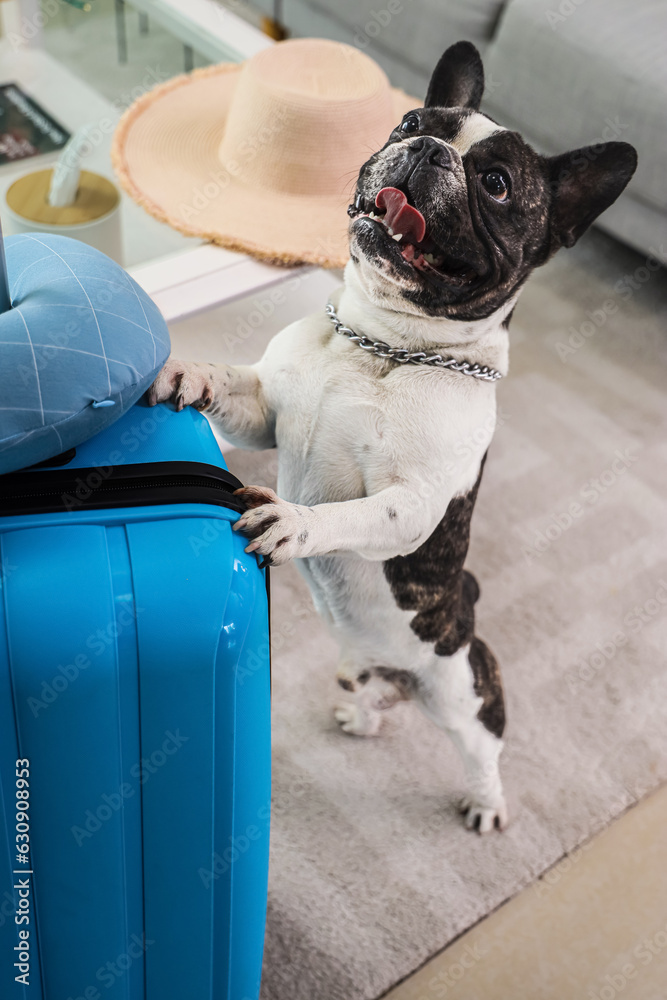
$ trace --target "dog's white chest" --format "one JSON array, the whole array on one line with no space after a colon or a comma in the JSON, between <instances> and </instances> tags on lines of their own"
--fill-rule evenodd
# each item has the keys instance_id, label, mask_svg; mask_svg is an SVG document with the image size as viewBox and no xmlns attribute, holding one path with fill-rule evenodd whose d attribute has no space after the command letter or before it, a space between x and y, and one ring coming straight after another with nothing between
<instances>
[{"instance_id":1,"label":"dog's white chest","mask_svg":"<svg viewBox=\"0 0 667 1000\"><path fill-rule=\"evenodd\" d=\"M330 346L324 345L318 331L312 330L305 334L293 327L278 336L270 370L263 377L266 392L276 409L276 439L279 450L279 491L286 499L307 505L353 499L386 488L399 473L399 454L404 445L400 427L391 414L390 390L375 373L362 371L348 352L342 354Z\"/></svg>"},{"instance_id":2,"label":"dog's white chest","mask_svg":"<svg viewBox=\"0 0 667 1000\"><path fill-rule=\"evenodd\" d=\"M402 480L408 473L428 489L435 476L450 495L468 491L476 480L481 459L492 436L495 423L495 395L493 387L431 369L387 368L366 358L360 348L337 340L325 316L310 316L287 328L273 340L258 367L267 401L276 414L276 440L279 451L279 492L285 499L310 506L319 503L343 501L374 494Z\"/></svg>"}]
</instances>

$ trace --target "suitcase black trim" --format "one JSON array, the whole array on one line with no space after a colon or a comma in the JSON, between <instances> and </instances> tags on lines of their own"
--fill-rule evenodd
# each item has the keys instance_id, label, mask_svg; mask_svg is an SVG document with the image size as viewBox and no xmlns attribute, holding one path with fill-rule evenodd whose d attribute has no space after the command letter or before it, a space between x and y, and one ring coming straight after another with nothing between
<instances>
[{"instance_id":1,"label":"suitcase black trim","mask_svg":"<svg viewBox=\"0 0 667 1000\"><path fill-rule=\"evenodd\" d=\"M232 494L244 485L229 472L216 466L191 462L161 462L117 466L25 471L0 476L0 516L34 514L185 503L202 503L220 506L242 513L247 508L240 498Z\"/></svg>"}]
</instances>

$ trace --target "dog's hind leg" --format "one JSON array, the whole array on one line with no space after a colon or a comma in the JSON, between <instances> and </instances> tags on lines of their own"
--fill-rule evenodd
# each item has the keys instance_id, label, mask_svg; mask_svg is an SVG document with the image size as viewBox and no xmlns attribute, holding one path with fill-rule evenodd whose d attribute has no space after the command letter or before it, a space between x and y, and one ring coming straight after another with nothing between
<instances>
[{"instance_id":1,"label":"dog's hind leg","mask_svg":"<svg viewBox=\"0 0 667 1000\"><path fill-rule=\"evenodd\" d=\"M381 723L381 713L402 700L409 700L413 695L416 683L415 676L409 671L383 667L355 667L348 661L342 660L338 670L337 681L342 689L350 693L353 697L335 707L334 714L343 731L354 735L365 736L378 735Z\"/></svg>"},{"instance_id":2,"label":"dog's hind leg","mask_svg":"<svg viewBox=\"0 0 667 1000\"><path fill-rule=\"evenodd\" d=\"M429 668L420 673L415 701L428 717L449 734L460 753L466 770L468 793L461 804L461 811L466 815L466 827L485 833L496 827L503 830L507 823L507 811L499 771L499 759L503 746L502 735L505 723L502 687L496 661L488 647L478 637L473 637L469 645L464 646L451 656L445 657L436 656Z\"/></svg>"}]
</instances>

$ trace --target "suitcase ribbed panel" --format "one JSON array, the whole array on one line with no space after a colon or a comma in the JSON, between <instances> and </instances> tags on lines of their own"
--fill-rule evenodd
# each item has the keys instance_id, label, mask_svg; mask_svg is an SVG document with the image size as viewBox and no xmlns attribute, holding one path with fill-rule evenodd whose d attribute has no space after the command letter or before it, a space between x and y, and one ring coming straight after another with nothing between
<instances>
[{"instance_id":1,"label":"suitcase ribbed panel","mask_svg":"<svg viewBox=\"0 0 667 1000\"><path fill-rule=\"evenodd\" d=\"M13 889L16 879L28 877L13 874L14 870L27 867L17 862L15 819L16 762L19 758L18 737L11 679L4 593L8 578L17 568L4 557L0 538L0 580L3 592L0 601L0 872L2 879L0 890L0 976L3 982L10 984L19 1000L43 1000L37 937L32 926L30 949L31 967L30 986L13 981L20 971L13 966L16 960L14 950L19 944L18 927L14 921L18 900Z\"/></svg>"},{"instance_id":2,"label":"suitcase ribbed panel","mask_svg":"<svg viewBox=\"0 0 667 1000\"><path fill-rule=\"evenodd\" d=\"M142 756L147 762L143 798L144 884L146 907L146 976L148 997L212 997L211 971L212 957L211 897L203 888L198 869L212 865L214 798L232 802L232 787L229 779L233 758L233 728L227 733L230 744L221 755L223 762L216 775L215 714L215 666L233 567L230 550L232 528L225 521L220 527L221 545L206 546L196 556L188 538L200 536L205 522L192 519L185 534L178 520L128 526L136 600L140 610L137 619L140 664ZM162 587L156 587L156 579L167 580L181 598L166 616ZM233 675L233 664L225 663L228 675Z\"/></svg>"},{"instance_id":3,"label":"suitcase ribbed panel","mask_svg":"<svg viewBox=\"0 0 667 1000\"><path fill-rule=\"evenodd\" d=\"M1 583L0 634L0 975L20 1000L78 1000L96 995L114 1000L258 1000L268 873L270 774L270 664L266 578L231 526L238 515L232 509L193 502L0 517ZM119 444L136 460L169 461L171 441L176 460L223 464L206 422L195 412L145 414L138 408L78 451L83 470L102 464ZM30 988L15 985L12 950L17 941L12 890L15 849L15 760L30 757L31 837L33 879Z\"/></svg>"},{"instance_id":4,"label":"suitcase ribbed panel","mask_svg":"<svg viewBox=\"0 0 667 1000\"><path fill-rule=\"evenodd\" d=\"M137 761L143 756L140 724L139 701L140 694L137 637L138 611L134 597L132 573L126 526L106 526L106 534L114 604L115 624L114 632L118 669L118 688L122 787L117 790L121 797L126 941L124 951L127 956L121 964L130 966L123 972L127 977L126 992L120 995L128 998L143 997L145 984L144 953L135 938L141 939L144 920L141 786L138 777ZM111 994L110 971L107 967L100 991L102 996Z\"/></svg>"},{"instance_id":5,"label":"suitcase ribbed panel","mask_svg":"<svg viewBox=\"0 0 667 1000\"><path fill-rule=\"evenodd\" d=\"M263 777L270 766L270 648L268 622L267 595L262 581L243 576L246 587L244 594L237 590L230 620L239 620L242 606L251 606L251 614L245 635L232 638L229 660L233 665L234 707L234 810L232 836L227 835L226 812L222 808L216 819L217 853L229 867L216 883L216 909L226 907L223 877L231 878L229 937L230 943L229 984L225 991L223 962L217 962L214 996L252 998L259 997L264 928L259 916L266 913L269 848L270 782ZM220 732L224 718L222 702L225 696L225 685L219 684L216 696ZM254 773L255 780L247 781L248 772ZM249 585L252 581L254 592L251 599ZM260 961L248 960L249 956L258 956ZM217 678L224 674L218 669Z\"/></svg>"},{"instance_id":6,"label":"suitcase ribbed panel","mask_svg":"<svg viewBox=\"0 0 667 1000\"><path fill-rule=\"evenodd\" d=\"M139 734L131 716L136 716L136 694L120 676L115 632L119 630L117 615L132 604L131 593L115 594L104 526L87 526L30 529L10 533L2 539L3 564L13 567L4 586L11 681L20 757L30 758L31 852L34 911L38 918L39 944L45 968L45 998L78 996L103 981L97 972L126 952L131 932L141 930L141 912L133 914L133 894L128 885L141 875L138 802L128 798L122 810L121 787L126 779L123 764L138 759L138 743L131 741L130 734ZM106 994L112 1000L130 997L131 982L138 973L115 977ZM136 653L133 662L123 664L123 670L136 674ZM44 552L58 575L46 571ZM81 614L81 596L85 591L85 614Z\"/></svg>"}]
</instances>

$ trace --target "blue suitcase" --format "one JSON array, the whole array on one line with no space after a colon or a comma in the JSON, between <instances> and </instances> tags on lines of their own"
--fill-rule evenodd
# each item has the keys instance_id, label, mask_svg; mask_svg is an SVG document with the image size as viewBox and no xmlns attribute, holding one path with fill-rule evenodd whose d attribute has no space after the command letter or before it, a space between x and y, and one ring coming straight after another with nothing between
<instances>
[{"instance_id":1,"label":"blue suitcase","mask_svg":"<svg viewBox=\"0 0 667 1000\"><path fill-rule=\"evenodd\" d=\"M114 424L54 464L0 478L0 542L2 598L0 605L0 974L2 994L28 1000L256 1000L259 994L268 869L270 782L270 652L266 572L231 528L241 508L232 491L240 485L228 472L207 421L195 411L136 405Z\"/></svg>"}]
</instances>

